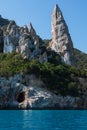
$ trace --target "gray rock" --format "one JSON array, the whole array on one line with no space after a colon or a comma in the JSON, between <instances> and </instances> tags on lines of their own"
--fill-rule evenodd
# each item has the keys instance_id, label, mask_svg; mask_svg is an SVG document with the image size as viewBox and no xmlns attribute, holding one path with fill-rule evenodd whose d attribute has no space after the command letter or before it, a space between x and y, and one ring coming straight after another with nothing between
<instances>
[{"instance_id":1,"label":"gray rock","mask_svg":"<svg viewBox=\"0 0 87 130\"><path fill-rule=\"evenodd\" d=\"M34 46L33 41L29 34L25 33L20 37L19 44L19 48L21 55L22 53L23 58L28 58L29 60L32 50L34 50Z\"/></svg>"},{"instance_id":2,"label":"gray rock","mask_svg":"<svg viewBox=\"0 0 87 130\"><path fill-rule=\"evenodd\" d=\"M53 108L70 108L75 109L79 107L80 108L84 108L84 106L79 106L79 102L81 105L82 99L79 97L65 96L65 97L60 95L56 95L48 90L41 87L43 83L40 79L36 78L35 75L28 75L24 76L23 74L17 74L13 76L12 76L7 79L4 77L0 77L0 109L6 108L29 109L36 109ZM24 79L29 84L25 85L23 82Z\"/></svg>"},{"instance_id":3,"label":"gray rock","mask_svg":"<svg viewBox=\"0 0 87 130\"><path fill-rule=\"evenodd\" d=\"M34 41L34 43L38 48L39 42L39 38L33 26L32 27L32 23L30 23L29 26L29 32L32 37Z\"/></svg>"},{"instance_id":4,"label":"gray rock","mask_svg":"<svg viewBox=\"0 0 87 130\"><path fill-rule=\"evenodd\" d=\"M71 39L67 25L64 19L61 11L59 7L57 6L59 5L56 5L52 13L52 40L50 44L50 47L55 51L60 54L61 57L64 62L71 65L75 65L76 64L75 59L73 48L73 44Z\"/></svg>"},{"instance_id":5,"label":"gray rock","mask_svg":"<svg viewBox=\"0 0 87 130\"><path fill-rule=\"evenodd\" d=\"M35 29L33 27L31 22L29 25L29 32L32 37L33 35L33 38L35 38L37 34L36 33Z\"/></svg>"},{"instance_id":6,"label":"gray rock","mask_svg":"<svg viewBox=\"0 0 87 130\"><path fill-rule=\"evenodd\" d=\"M3 28L2 32L1 30L0 33L0 50L1 48L0 52L9 53L9 52L11 53L13 51L19 53L21 53L23 58L26 59L26 58L30 60L34 59L38 59L42 64L45 60L46 63L47 60L46 47L44 51L43 47L44 48L42 44L43 44L42 40L41 39L36 33L36 32L31 23L30 22L29 28L25 25L22 27L18 27L15 22L16 21L10 21L10 22L7 27L8 28ZM3 35L3 29L4 31L4 38Z\"/></svg>"},{"instance_id":7,"label":"gray rock","mask_svg":"<svg viewBox=\"0 0 87 130\"><path fill-rule=\"evenodd\" d=\"M8 36L4 36L4 53L6 53L10 52L11 53L12 52L14 47L12 41L11 43L11 38L9 34Z\"/></svg>"},{"instance_id":8,"label":"gray rock","mask_svg":"<svg viewBox=\"0 0 87 130\"><path fill-rule=\"evenodd\" d=\"M20 34L20 30L17 26L15 22L16 21L11 21L8 26L7 29L7 34L4 35L4 53L13 52L11 51L16 51L16 47L19 46L19 40Z\"/></svg>"},{"instance_id":9,"label":"gray rock","mask_svg":"<svg viewBox=\"0 0 87 130\"><path fill-rule=\"evenodd\" d=\"M30 33L28 32L28 28L25 24L22 28L21 26L20 33L21 35L25 33Z\"/></svg>"},{"instance_id":10,"label":"gray rock","mask_svg":"<svg viewBox=\"0 0 87 130\"><path fill-rule=\"evenodd\" d=\"M4 42L3 35L3 31L0 27L0 53L3 52Z\"/></svg>"},{"instance_id":11,"label":"gray rock","mask_svg":"<svg viewBox=\"0 0 87 130\"><path fill-rule=\"evenodd\" d=\"M13 25L16 25L15 21L13 20L11 21L10 22L7 28L7 32L11 32L10 31Z\"/></svg>"}]
</instances>

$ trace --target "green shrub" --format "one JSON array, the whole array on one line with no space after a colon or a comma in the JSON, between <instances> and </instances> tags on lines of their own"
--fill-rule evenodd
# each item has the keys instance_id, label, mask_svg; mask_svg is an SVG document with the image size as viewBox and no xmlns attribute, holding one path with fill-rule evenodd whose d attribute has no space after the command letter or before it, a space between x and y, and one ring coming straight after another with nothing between
<instances>
[{"instance_id":1,"label":"green shrub","mask_svg":"<svg viewBox=\"0 0 87 130\"><path fill-rule=\"evenodd\" d=\"M61 63L61 61L57 64L56 64L53 62L45 62L42 64L37 60L35 59L31 61L26 60L28 59L23 59L21 55L14 52L6 54L4 54L0 53L0 76L9 76L22 72L25 74L34 74L40 79L44 82L44 86L51 91L52 91L57 94L60 94L64 96L66 95L79 96L77 85L77 81L75 80L74 79L75 76L80 76L85 74L85 71L77 69L74 67L67 65L63 63Z\"/></svg>"}]
</instances>

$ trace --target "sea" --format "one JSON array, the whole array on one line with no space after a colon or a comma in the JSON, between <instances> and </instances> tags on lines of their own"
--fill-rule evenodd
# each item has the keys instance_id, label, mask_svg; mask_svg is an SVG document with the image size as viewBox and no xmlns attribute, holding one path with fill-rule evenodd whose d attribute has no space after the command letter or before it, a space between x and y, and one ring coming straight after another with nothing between
<instances>
[{"instance_id":1,"label":"sea","mask_svg":"<svg viewBox=\"0 0 87 130\"><path fill-rule=\"evenodd\" d=\"M87 130L87 110L1 110L0 113L0 130Z\"/></svg>"}]
</instances>

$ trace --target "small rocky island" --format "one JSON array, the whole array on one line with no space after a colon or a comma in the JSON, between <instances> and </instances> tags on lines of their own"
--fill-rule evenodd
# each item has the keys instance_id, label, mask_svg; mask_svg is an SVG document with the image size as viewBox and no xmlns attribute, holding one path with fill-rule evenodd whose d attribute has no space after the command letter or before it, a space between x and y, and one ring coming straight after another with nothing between
<instances>
[{"instance_id":1,"label":"small rocky island","mask_svg":"<svg viewBox=\"0 0 87 130\"><path fill-rule=\"evenodd\" d=\"M18 26L14 20L10 21L6 19L2 18L1 14L0 17L0 109L86 109L87 107L87 77L86 68L82 72L81 70L78 66L79 62L79 56L76 54L80 53L78 50L74 49L73 44L71 37L69 33L68 27L65 21L62 13L58 5L55 5L54 9L52 13L52 40L42 40L37 34L31 23L30 23L28 28L25 24L25 26L21 27Z\"/></svg>"}]
</instances>

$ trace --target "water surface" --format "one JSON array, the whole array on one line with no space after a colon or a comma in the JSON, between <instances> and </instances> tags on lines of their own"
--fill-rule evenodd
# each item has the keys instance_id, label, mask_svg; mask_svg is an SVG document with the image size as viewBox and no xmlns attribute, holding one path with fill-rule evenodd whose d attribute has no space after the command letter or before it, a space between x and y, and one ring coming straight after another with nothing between
<instances>
[{"instance_id":1,"label":"water surface","mask_svg":"<svg viewBox=\"0 0 87 130\"><path fill-rule=\"evenodd\" d=\"M0 113L0 130L87 130L87 111L85 110L81 111L83 110L1 110Z\"/></svg>"}]
</instances>

